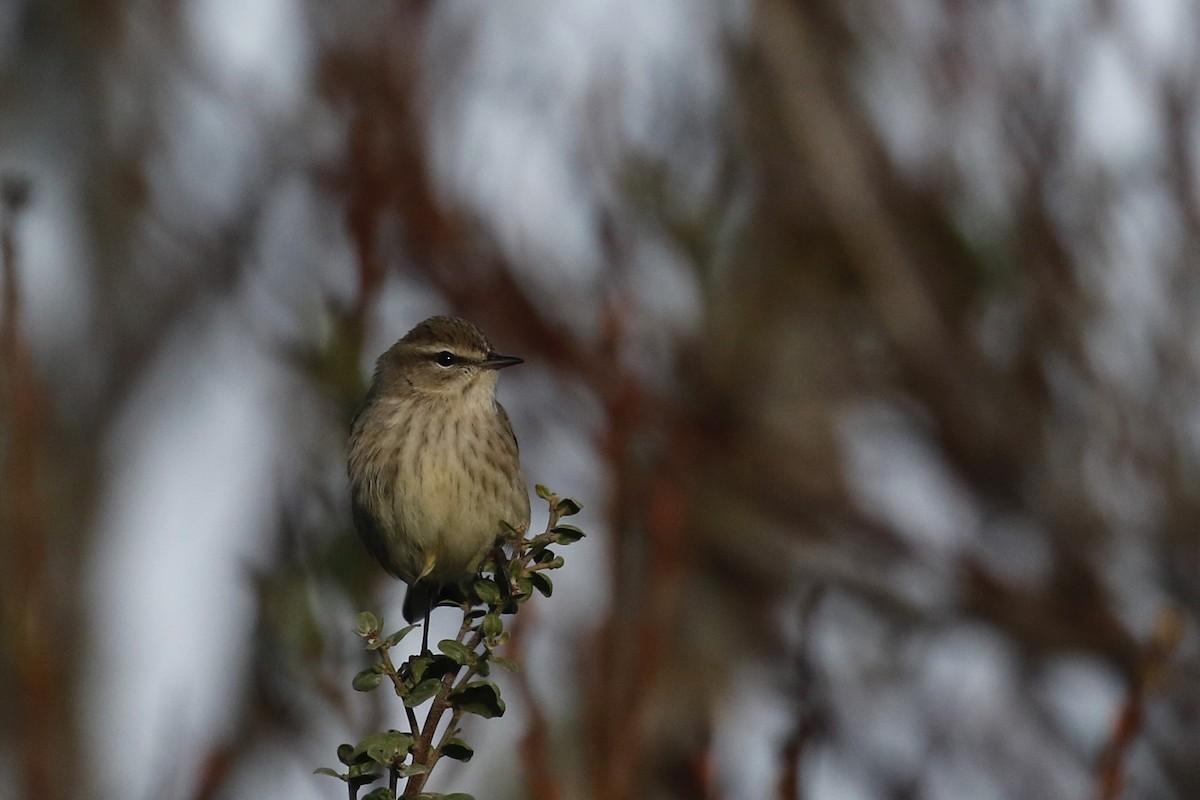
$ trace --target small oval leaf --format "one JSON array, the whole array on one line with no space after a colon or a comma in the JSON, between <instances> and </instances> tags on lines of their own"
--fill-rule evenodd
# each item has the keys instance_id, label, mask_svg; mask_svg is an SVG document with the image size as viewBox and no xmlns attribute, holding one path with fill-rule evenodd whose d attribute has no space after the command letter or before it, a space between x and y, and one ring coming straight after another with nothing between
<instances>
[{"instance_id":1,"label":"small oval leaf","mask_svg":"<svg viewBox=\"0 0 1200 800\"><path fill-rule=\"evenodd\" d=\"M555 542L559 544L568 544L576 542L585 537L585 535L582 530L572 525L566 524L554 526L550 532Z\"/></svg>"},{"instance_id":2,"label":"small oval leaf","mask_svg":"<svg viewBox=\"0 0 1200 800\"><path fill-rule=\"evenodd\" d=\"M492 613L487 615L483 618L482 625L482 629L485 636L491 638L498 636L504 629L503 622L498 614Z\"/></svg>"},{"instance_id":3,"label":"small oval leaf","mask_svg":"<svg viewBox=\"0 0 1200 800\"><path fill-rule=\"evenodd\" d=\"M531 573L529 577L532 585L545 597L551 597L553 590L553 584L550 578L540 571Z\"/></svg>"},{"instance_id":4,"label":"small oval leaf","mask_svg":"<svg viewBox=\"0 0 1200 800\"><path fill-rule=\"evenodd\" d=\"M458 641L446 639L438 643L438 649L458 665L463 666L469 666L474 660L475 656L465 645Z\"/></svg>"},{"instance_id":5,"label":"small oval leaf","mask_svg":"<svg viewBox=\"0 0 1200 800\"><path fill-rule=\"evenodd\" d=\"M412 688L407 696L403 699L403 703L406 707L415 708L435 696L441 688L442 682L440 678L429 678L422 681Z\"/></svg>"},{"instance_id":6,"label":"small oval leaf","mask_svg":"<svg viewBox=\"0 0 1200 800\"><path fill-rule=\"evenodd\" d=\"M509 672L516 672L520 670L520 664L513 659L501 656L492 655L488 661L493 665Z\"/></svg>"},{"instance_id":7,"label":"small oval leaf","mask_svg":"<svg viewBox=\"0 0 1200 800\"><path fill-rule=\"evenodd\" d=\"M375 764L356 765L350 769L345 780L349 784L353 787L357 788L371 783L379 779L382 775L374 771Z\"/></svg>"},{"instance_id":8,"label":"small oval leaf","mask_svg":"<svg viewBox=\"0 0 1200 800\"><path fill-rule=\"evenodd\" d=\"M452 672L457 673L459 666L455 661L442 653L428 655L424 657L425 662L421 671L420 680L427 680L431 678L441 679L445 675Z\"/></svg>"},{"instance_id":9,"label":"small oval leaf","mask_svg":"<svg viewBox=\"0 0 1200 800\"><path fill-rule=\"evenodd\" d=\"M370 691L379 686L384 676L373 669L375 668L367 668L356 674L352 680L352 687L355 691L364 692Z\"/></svg>"},{"instance_id":10,"label":"small oval leaf","mask_svg":"<svg viewBox=\"0 0 1200 800\"><path fill-rule=\"evenodd\" d=\"M502 591L498 585L493 581L488 579L479 579L474 582L473 588L476 595L482 602L488 605L497 605L501 602L503 595Z\"/></svg>"},{"instance_id":11,"label":"small oval leaf","mask_svg":"<svg viewBox=\"0 0 1200 800\"><path fill-rule=\"evenodd\" d=\"M357 615L356 620L355 632L361 636L377 635L381 626L381 621L372 613L368 611L364 611Z\"/></svg>"},{"instance_id":12,"label":"small oval leaf","mask_svg":"<svg viewBox=\"0 0 1200 800\"><path fill-rule=\"evenodd\" d=\"M510 581L515 581L524 571L524 565L519 561L509 561L508 573Z\"/></svg>"},{"instance_id":13,"label":"small oval leaf","mask_svg":"<svg viewBox=\"0 0 1200 800\"><path fill-rule=\"evenodd\" d=\"M405 760L413 744L412 735L393 730L372 734L364 739L356 748L356 752L364 754L373 762L388 767L397 766Z\"/></svg>"},{"instance_id":14,"label":"small oval leaf","mask_svg":"<svg viewBox=\"0 0 1200 800\"><path fill-rule=\"evenodd\" d=\"M579 513L582 508L581 504L574 500L569 498L560 498L556 504L554 510L556 515L560 517L571 516Z\"/></svg>"},{"instance_id":15,"label":"small oval leaf","mask_svg":"<svg viewBox=\"0 0 1200 800\"><path fill-rule=\"evenodd\" d=\"M500 695L498 687L490 681L483 680L471 682L450 694L449 699L451 704L465 712L474 714L486 718L490 718L502 716L505 710L505 705Z\"/></svg>"},{"instance_id":16,"label":"small oval leaf","mask_svg":"<svg viewBox=\"0 0 1200 800\"><path fill-rule=\"evenodd\" d=\"M420 625L410 624L393 633L383 640L388 646L395 646L406 636Z\"/></svg>"},{"instance_id":17,"label":"small oval leaf","mask_svg":"<svg viewBox=\"0 0 1200 800\"><path fill-rule=\"evenodd\" d=\"M405 764L397 769L398 773L404 777L410 777L414 775L426 774L430 772L430 766L423 764L414 764Z\"/></svg>"},{"instance_id":18,"label":"small oval leaf","mask_svg":"<svg viewBox=\"0 0 1200 800\"><path fill-rule=\"evenodd\" d=\"M474 754L474 750L465 742L458 738L452 738L443 743L440 749L442 754L447 757L464 763L470 761Z\"/></svg>"}]
</instances>

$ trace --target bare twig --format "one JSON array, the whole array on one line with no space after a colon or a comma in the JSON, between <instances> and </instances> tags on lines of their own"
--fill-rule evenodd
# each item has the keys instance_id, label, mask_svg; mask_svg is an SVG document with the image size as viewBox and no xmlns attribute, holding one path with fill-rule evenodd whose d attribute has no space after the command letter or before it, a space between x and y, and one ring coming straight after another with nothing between
<instances>
[{"instance_id":1,"label":"bare twig","mask_svg":"<svg viewBox=\"0 0 1200 800\"><path fill-rule=\"evenodd\" d=\"M66 743L62 669L53 640L59 630L59 612L50 581L49 540L39 480L43 469L46 400L35 374L32 354L23 332L23 308L20 290L16 218L28 199L29 185L23 180L6 176L0 183L0 267L3 271L3 326L0 330L0 409L7 409L4 426L9 432L3 472L3 496L0 500L7 552L1 561L6 564L3 597L15 679L16 740L20 751L20 778L26 797L55 798L64 796L58 757Z\"/></svg>"},{"instance_id":2,"label":"bare twig","mask_svg":"<svg viewBox=\"0 0 1200 800\"><path fill-rule=\"evenodd\" d=\"M1148 694L1161 684L1167 663L1176 650L1183 634L1183 621L1179 613L1171 608L1160 611L1152 636L1144 649L1139 672L1130 679L1126 698L1114 722L1111 734L1099 761L1096 796L1097 800L1118 800L1125 786L1127 755L1144 724L1144 705Z\"/></svg>"},{"instance_id":3,"label":"bare twig","mask_svg":"<svg viewBox=\"0 0 1200 800\"><path fill-rule=\"evenodd\" d=\"M520 755L527 777L528 790L532 800L561 800L564 796L560 781L552 766L548 747L549 733L546 717L525 673L519 670L513 677L528 719L525 732L521 740ZM528 619L521 618L513 627L507 651L510 657L519 662L524 661L525 646L525 635L528 630Z\"/></svg>"}]
</instances>

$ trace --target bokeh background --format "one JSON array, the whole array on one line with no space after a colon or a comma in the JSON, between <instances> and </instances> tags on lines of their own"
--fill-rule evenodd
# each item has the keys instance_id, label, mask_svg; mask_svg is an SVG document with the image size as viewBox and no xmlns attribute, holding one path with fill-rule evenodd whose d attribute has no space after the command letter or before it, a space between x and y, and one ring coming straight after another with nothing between
<instances>
[{"instance_id":1,"label":"bokeh background","mask_svg":"<svg viewBox=\"0 0 1200 800\"><path fill-rule=\"evenodd\" d=\"M375 355L427 315L460 313L527 362L500 381L530 479L584 502L585 542L572 547L552 600L532 605L514 640L528 670L504 683L509 714L468 728L477 758L434 777L431 788L504 798L923 799L1200 797L1200 58L1200 8L1184 0L806 0L92 0L8 0L0 5L0 469L0 796L18 798L332 798L345 792L313 768L334 763L335 746L401 719L396 704L348 690L361 661L352 615L369 607L398 622L402 590L369 561L350 530L342 457L345 432Z\"/></svg>"}]
</instances>

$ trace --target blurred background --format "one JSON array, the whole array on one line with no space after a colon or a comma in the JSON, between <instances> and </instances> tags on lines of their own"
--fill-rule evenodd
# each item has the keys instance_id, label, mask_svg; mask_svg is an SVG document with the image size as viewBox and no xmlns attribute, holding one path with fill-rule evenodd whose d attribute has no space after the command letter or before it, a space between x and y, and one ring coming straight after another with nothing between
<instances>
[{"instance_id":1,"label":"blurred background","mask_svg":"<svg viewBox=\"0 0 1200 800\"><path fill-rule=\"evenodd\" d=\"M351 630L355 611L370 607L398 624L403 585L386 579L352 535L344 475L344 436L375 356L427 315L454 312L481 325L499 350L528 360L500 381L530 479L581 501L587 540L571 548L552 599L530 605L513 643L528 669L502 678L509 713L468 727L476 759L434 774L431 789L505 798L920 799L1200 797L1200 61L1200 10L1184 0L1013 0L998 4L957 0L507 0L8 0L0 5L0 787L11 798L334 798L345 789L311 770L334 764L337 744L401 722L398 703L348 689L365 658Z\"/></svg>"}]
</instances>

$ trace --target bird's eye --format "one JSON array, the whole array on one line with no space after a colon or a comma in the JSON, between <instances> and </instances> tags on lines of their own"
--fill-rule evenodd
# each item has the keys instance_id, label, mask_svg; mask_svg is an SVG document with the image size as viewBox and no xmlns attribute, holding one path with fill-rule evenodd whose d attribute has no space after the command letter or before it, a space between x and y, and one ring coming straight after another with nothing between
<instances>
[{"instance_id":1,"label":"bird's eye","mask_svg":"<svg viewBox=\"0 0 1200 800\"><path fill-rule=\"evenodd\" d=\"M447 368L453 366L456 360L454 355L447 351L441 351L435 355L434 360L440 367Z\"/></svg>"}]
</instances>

